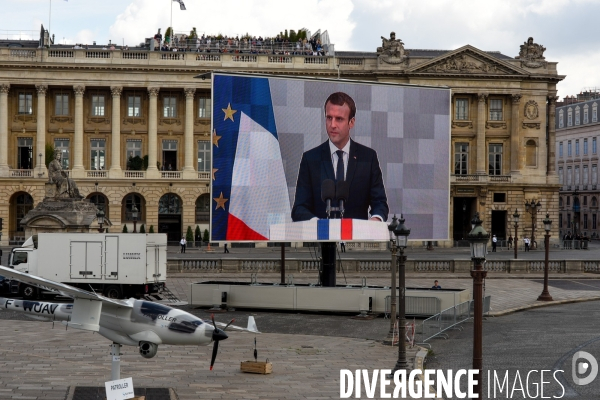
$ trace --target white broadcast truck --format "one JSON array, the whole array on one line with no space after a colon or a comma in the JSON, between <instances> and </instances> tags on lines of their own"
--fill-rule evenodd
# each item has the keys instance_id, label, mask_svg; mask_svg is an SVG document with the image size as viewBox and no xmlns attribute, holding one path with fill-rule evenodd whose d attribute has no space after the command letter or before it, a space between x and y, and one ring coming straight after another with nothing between
<instances>
[{"instance_id":1,"label":"white broadcast truck","mask_svg":"<svg viewBox=\"0 0 600 400\"><path fill-rule=\"evenodd\" d=\"M80 233L40 233L29 238L21 247L12 249L9 258L9 267L24 272L47 279L102 294L111 298L141 297L158 293L165 290L167 263L167 236L163 234ZM25 298L34 299L44 294L41 290L21 283L17 292Z\"/></svg>"}]
</instances>

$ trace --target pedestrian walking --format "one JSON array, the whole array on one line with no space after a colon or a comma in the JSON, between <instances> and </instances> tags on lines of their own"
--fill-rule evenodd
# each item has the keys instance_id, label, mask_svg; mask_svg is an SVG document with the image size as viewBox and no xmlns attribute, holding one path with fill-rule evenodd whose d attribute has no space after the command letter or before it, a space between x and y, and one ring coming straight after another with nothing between
<instances>
[{"instance_id":1,"label":"pedestrian walking","mask_svg":"<svg viewBox=\"0 0 600 400\"><path fill-rule=\"evenodd\" d=\"M225 243L224 246L224 253L229 253L228 247L228 243Z\"/></svg>"},{"instance_id":2,"label":"pedestrian walking","mask_svg":"<svg viewBox=\"0 0 600 400\"><path fill-rule=\"evenodd\" d=\"M527 236L526 238L525 236L524 241L525 252L528 252L530 249L530 240Z\"/></svg>"},{"instance_id":3,"label":"pedestrian walking","mask_svg":"<svg viewBox=\"0 0 600 400\"><path fill-rule=\"evenodd\" d=\"M345 242L341 241L343 242L340 242L340 248L342 253L345 253L346 251L346 249Z\"/></svg>"},{"instance_id":4,"label":"pedestrian walking","mask_svg":"<svg viewBox=\"0 0 600 400\"><path fill-rule=\"evenodd\" d=\"M497 244L497 239L496 235L493 235L492 240L492 252L496 252Z\"/></svg>"},{"instance_id":5,"label":"pedestrian walking","mask_svg":"<svg viewBox=\"0 0 600 400\"><path fill-rule=\"evenodd\" d=\"M185 238L186 237L182 237L181 241L180 242L181 248L180 252L183 253L187 252L186 251L186 246L187 242Z\"/></svg>"},{"instance_id":6,"label":"pedestrian walking","mask_svg":"<svg viewBox=\"0 0 600 400\"><path fill-rule=\"evenodd\" d=\"M510 234L508 240L508 249L510 250L513 244L513 238Z\"/></svg>"}]
</instances>

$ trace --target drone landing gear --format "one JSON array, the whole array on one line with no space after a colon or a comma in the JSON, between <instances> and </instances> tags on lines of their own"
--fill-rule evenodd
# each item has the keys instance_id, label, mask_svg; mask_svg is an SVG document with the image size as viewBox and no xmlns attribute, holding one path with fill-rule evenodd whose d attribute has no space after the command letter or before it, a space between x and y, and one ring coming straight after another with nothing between
<instances>
[{"instance_id":1,"label":"drone landing gear","mask_svg":"<svg viewBox=\"0 0 600 400\"><path fill-rule=\"evenodd\" d=\"M111 366L111 381L118 380L120 379L120 356L121 344L113 343L110 349L110 353L112 361Z\"/></svg>"}]
</instances>

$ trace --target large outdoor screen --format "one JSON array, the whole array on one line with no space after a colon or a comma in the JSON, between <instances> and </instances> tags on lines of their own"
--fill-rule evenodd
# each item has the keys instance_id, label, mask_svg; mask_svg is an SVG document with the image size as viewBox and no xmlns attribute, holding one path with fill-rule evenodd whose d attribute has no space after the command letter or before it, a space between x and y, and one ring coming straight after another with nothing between
<instances>
[{"instance_id":1,"label":"large outdoor screen","mask_svg":"<svg viewBox=\"0 0 600 400\"><path fill-rule=\"evenodd\" d=\"M409 240L447 240L449 234L450 94L449 88L333 80L287 78L256 75L214 73L212 78L213 108L212 145L211 241L335 241L383 241L382 221L389 224L393 215L404 215L407 227L411 229ZM345 211L342 220L340 209L342 205Z\"/></svg>"}]
</instances>

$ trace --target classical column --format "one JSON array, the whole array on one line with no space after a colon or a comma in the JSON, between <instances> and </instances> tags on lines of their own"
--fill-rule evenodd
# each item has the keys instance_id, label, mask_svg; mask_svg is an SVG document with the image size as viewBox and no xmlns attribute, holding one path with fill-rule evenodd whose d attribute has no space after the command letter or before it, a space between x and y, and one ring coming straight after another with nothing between
<instances>
[{"instance_id":1,"label":"classical column","mask_svg":"<svg viewBox=\"0 0 600 400\"><path fill-rule=\"evenodd\" d=\"M147 178L157 178L161 176L157 168L157 102L158 94L160 89L156 87L148 87L149 97L148 128L148 161Z\"/></svg>"},{"instance_id":2,"label":"classical column","mask_svg":"<svg viewBox=\"0 0 600 400\"><path fill-rule=\"evenodd\" d=\"M83 163L83 97L85 89L84 85L74 86L75 100L75 107L74 118L75 122L74 137L74 147L73 145L74 161L72 171L72 178L81 178L85 177L85 169Z\"/></svg>"},{"instance_id":3,"label":"classical column","mask_svg":"<svg viewBox=\"0 0 600 400\"><path fill-rule=\"evenodd\" d=\"M510 149L511 153L511 175L515 175L520 174L519 155L519 106L522 95L518 93L512 95L511 122L511 139L510 143L511 147Z\"/></svg>"},{"instance_id":4,"label":"classical column","mask_svg":"<svg viewBox=\"0 0 600 400\"><path fill-rule=\"evenodd\" d=\"M111 87L112 101L111 134L112 137L111 142L111 164L109 172L109 178L118 178L122 177L122 170L120 164L120 129L121 125L120 116L120 98L122 91L122 87Z\"/></svg>"},{"instance_id":5,"label":"classical column","mask_svg":"<svg viewBox=\"0 0 600 400\"><path fill-rule=\"evenodd\" d=\"M10 89L10 85L4 83L0 85L0 176L5 177L9 176L9 168L7 160L8 138L8 94Z\"/></svg>"},{"instance_id":6,"label":"classical column","mask_svg":"<svg viewBox=\"0 0 600 400\"><path fill-rule=\"evenodd\" d=\"M38 174L39 177L47 176L47 169L45 163L45 147L46 141L45 137L46 129L46 95L48 87L47 85L35 85L38 94L37 113L37 120L36 149L38 154L34 154L34 160L38 161L39 163L34 170L34 174ZM40 160L39 154L41 154L41 163Z\"/></svg>"},{"instance_id":7,"label":"classical column","mask_svg":"<svg viewBox=\"0 0 600 400\"><path fill-rule=\"evenodd\" d=\"M548 140L547 145L548 149L548 176L555 176L555 180L557 180L556 163L555 153L556 147L555 138L556 134L555 129L555 121L556 103L560 97L557 96L548 96L548 104L549 108L547 125L548 123ZM557 183L556 181L551 183Z\"/></svg>"},{"instance_id":8,"label":"classical column","mask_svg":"<svg viewBox=\"0 0 600 400\"><path fill-rule=\"evenodd\" d=\"M485 143L485 135L486 113L486 102L488 95L485 93L479 93L478 96L478 105L477 128L477 163L476 174L481 175L487 175L487 168L486 170L487 161Z\"/></svg>"},{"instance_id":9,"label":"classical column","mask_svg":"<svg viewBox=\"0 0 600 400\"><path fill-rule=\"evenodd\" d=\"M183 178L188 179L192 179L197 178L197 175L193 165L193 151L194 147L193 143L194 117L194 100L195 88L186 88L185 91L186 102L185 117L185 128L184 135L185 151L184 156L185 156L183 172Z\"/></svg>"}]
</instances>

